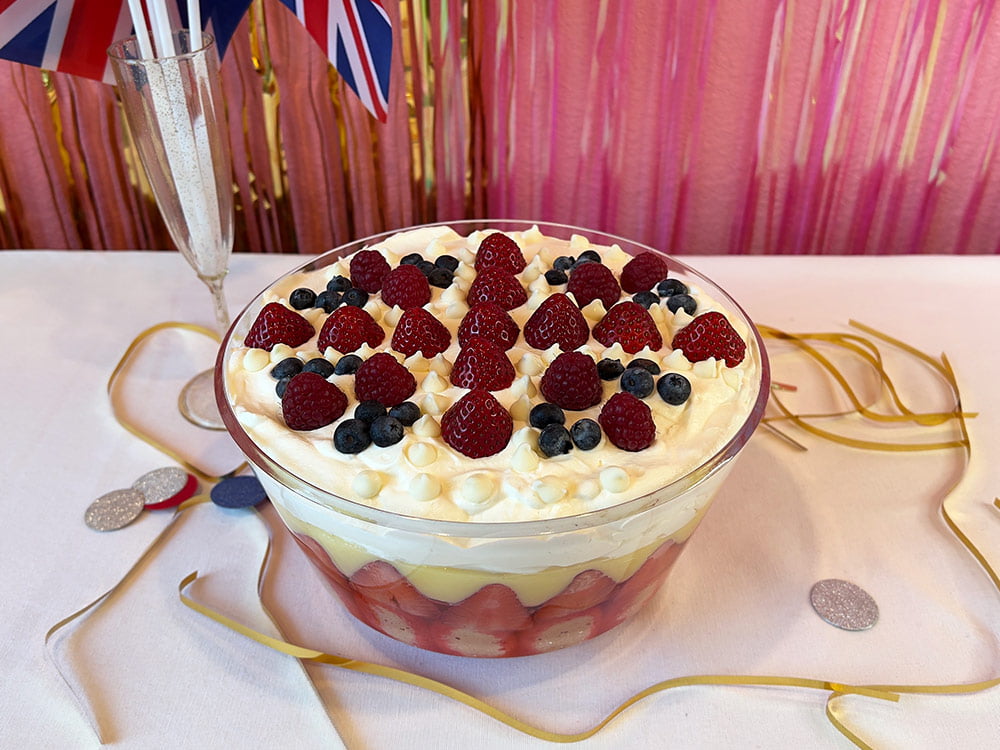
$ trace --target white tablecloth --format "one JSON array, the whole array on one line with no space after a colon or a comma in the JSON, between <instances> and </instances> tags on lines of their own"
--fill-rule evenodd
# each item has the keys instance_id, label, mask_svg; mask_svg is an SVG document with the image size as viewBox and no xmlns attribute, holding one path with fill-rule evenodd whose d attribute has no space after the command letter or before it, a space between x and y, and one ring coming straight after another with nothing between
<instances>
[{"instance_id":1,"label":"white tablecloth","mask_svg":"<svg viewBox=\"0 0 1000 750\"><path fill-rule=\"evenodd\" d=\"M275 535L276 557L267 601L289 639L321 650L402 667L451 683L548 729L569 732L589 727L625 698L658 680L696 674L786 675L856 683L967 683L1000 676L1000 595L936 513L939 501L962 467L960 451L901 455L873 453L828 444L789 429L810 451L797 451L759 430L656 601L637 620L588 644L551 655L483 662L425 653L389 641L347 617L286 535ZM171 462L116 424L104 391L111 368L140 330L168 319L211 324L208 295L176 253L0 252L0 350L8 353L2 376L3 430L0 439L0 546L5 564L0 582L0 744L9 747L84 747L98 744L87 720L44 653L45 630L114 584L168 522L169 514L148 513L124 530L100 534L83 525L83 511L93 499ZM88 697L109 743L116 747L335 747L341 738L353 748L531 748L548 746L437 695L383 679L324 666L310 666L319 696L296 661L258 645L189 610L178 601L177 583L192 570L202 575L192 594L244 623L271 632L256 600L256 572L267 535L257 516L206 505L190 510L159 549L103 608L59 632L52 650ZM848 320L861 320L932 354L946 352L958 376L972 437L972 463L948 503L953 515L994 566L1000 566L1000 513L991 505L1000 492L1000 350L997 330L1000 257L811 258L705 257L691 263L729 290L757 321L791 331L849 331ZM796 688L684 687L644 700L582 746L587 748L850 747L824 716L827 693ZM839 701L839 716L876 748L994 747L1000 732L1000 688L969 695L904 697L897 703L854 696ZM194 335L169 332L149 342L122 390L131 417L213 473L229 470L239 458L225 434L196 431L175 414L176 393L188 376L211 365L215 347ZM812 583L831 576L851 580L872 594L881 609L878 625L865 632L840 631L819 619L807 601ZM234 312L271 279L302 259L276 256L235 256L227 285ZM921 407L936 391L903 369L897 377L911 403ZM794 357L777 354L776 378L800 378Z\"/></svg>"}]
</instances>

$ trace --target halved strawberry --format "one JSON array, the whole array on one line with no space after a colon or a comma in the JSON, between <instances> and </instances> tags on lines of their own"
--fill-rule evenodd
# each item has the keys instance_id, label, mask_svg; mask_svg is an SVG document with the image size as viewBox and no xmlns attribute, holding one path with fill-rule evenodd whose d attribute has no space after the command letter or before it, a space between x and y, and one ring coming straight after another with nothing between
<instances>
[{"instance_id":1,"label":"halved strawberry","mask_svg":"<svg viewBox=\"0 0 1000 750\"><path fill-rule=\"evenodd\" d=\"M610 309L618 300L621 294L621 289L618 282L609 268L598 262L587 262L571 270L566 291L572 293L579 307L582 308L599 298L606 309Z\"/></svg>"},{"instance_id":2,"label":"halved strawberry","mask_svg":"<svg viewBox=\"0 0 1000 750\"><path fill-rule=\"evenodd\" d=\"M293 533L293 537L308 558L334 586L339 591L348 591L348 580L335 565L324 548L315 540L301 533Z\"/></svg>"},{"instance_id":3,"label":"halved strawberry","mask_svg":"<svg viewBox=\"0 0 1000 750\"><path fill-rule=\"evenodd\" d=\"M528 627L531 623L531 618L527 609L522 605L515 592L505 585L497 583L486 585L467 598L449 608L441 615L441 622L451 626L467 628L477 632L500 633L519 630Z\"/></svg>"},{"instance_id":4,"label":"halved strawberry","mask_svg":"<svg viewBox=\"0 0 1000 750\"><path fill-rule=\"evenodd\" d=\"M531 346L537 349L546 349L557 343L562 351L571 351L585 345L590 335L590 329L587 321L579 309L566 294L557 293L547 297L524 324L524 340Z\"/></svg>"},{"instance_id":5,"label":"halved strawberry","mask_svg":"<svg viewBox=\"0 0 1000 750\"><path fill-rule=\"evenodd\" d=\"M461 388L494 391L508 388L513 382L516 375L513 365L502 348L491 340L481 337L472 337L463 347L456 359L450 374L451 384Z\"/></svg>"},{"instance_id":6,"label":"halved strawberry","mask_svg":"<svg viewBox=\"0 0 1000 750\"><path fill-rule=\"evenodd\" d=\"M580 612L602 603L616 586L615 582L602 572L595 570L586 570L577 575L563 591L546 601L533 615L536 622L563 617Z\"/></svg>"},{"instance_id":7,"label":"halved strawberry","mask_svg":"<svg viewBox=\"0 0 1000 750\"><path fill-rule=\"evenodd\" d=\"M545 620L536 623L519 634L520 649L522 654L537 654L550 652L578 644L597 636L606 629L603 625L603 612L597 607L585 611L558 618Z\"/></svg>"},{"instance_id":8,"label":"halved strawberry","mask_svg":"<svg viewBox=\"0 0 1000 750\"><path fill-rule=\"evenodd\" d=\"M270 351L279 343L294 347L302 345L314 335L315 331L311 323L298 313L276 302L271 302L264 306L251 326L244 340L244 345L249 348L259 348Z\"/></svg>"},{"instance_id":9,"label":"halved strawberry","mask_svg":"<svg viewBox=\"0 0 1000 750\"><path fill-rule=\"evenodd\" d=\"M359 606L361 620L382 633L398 641L424 649L433 649L433 639L430 632L430 624L418 618L396 609L390 608L377 602L362 602Z\"/></svg>"},{"instance_id":10,"label":"halved strawberry","mask_svg":"<svg viewBox=\"0 0 1000 750\"><path fill-rule=\"evenodd\" d=\"M366 343L371 347L377 347L384 340L385 332L366 310L355 306L346 305L336 309L328 318L321 329L317 342L317 347L321 353L329 346L344 354L354 352Z\"/></svg>"},{"instance_id":11,"label":"halved strawberry","mask_svg":"<svg viewBox=\"0 0 1000 750\"><path fill-rule=\"evenodd\" d=\"M504 310L509 311L527 302L527 294L514 274L500 267L490 267L479 272L470 287L467 294L467 304L471 307L484 302L494 302Z\"/></svg>"},{"instance_id":12,"label":"halved strawberry","mask_svg":"<svg viewBox=\"0 0 1000 750\"><path fill-rule=\"evenodd\" d=\"M444 605L423 595L393 566L386 561L376 560L366 564L350 577L350 586L367 600L398 608L403 611L422 618L434 618L443 609Z\"/></svg>"},{"instance_id":13,"label":"halved strawberry","mask_svg":"<svg viewBox=\"0 0 1000 750\"><path fill-rule=\"evenodd\" d=\"M407 356L412 355L419 351L425 358L432 358L447 349L451 343L451 334L445 326L429 312L420 306L407 310L400 318L392 335L391 348Z\"/></svg>"},{"instance_id":14,"label":"halved strawberry","mask_svg":"<svg viewBox=\"0 0 1000 750\"><path fill-rule=\"evenodd\" d=\"M443 653L469 657L494 658L517 656L518 640L516 633L486 632L463 626L455 626L444 623L437 623L431 627L431 636L433 640L433 650Z\"/></svg>"},{"instance_id":15,"label":"halved strawberry","mask_svg":"<svg viewBox=\"0 0 1000 750\"><path fill-rule=\"evenodd\" d=\"M593 329L594 339L609 347L618 342L626 352L633 354L648 346L652 351L662 347L662 336L649 312L639 304L633 301L623 301L613 306Z\"/></svg>"},{"instance_id":16,"label":"halved strawberry","mask_svg":"<svg viewBox=\"0 0 1000 750\"><path fill-rule=\"evenodd\" d=\"M473 336L480 336L489 339L506 351L513 347L520 332L518 325L504 309L494 302L482 302L471 307L464 317L458 329L457 336L460 345L464 346Z\"/></svg>"},{"instance_id":17,"label":"halved strawberry","mask_svg":"<svg viewBox=\"0 0 1000 750\"><path fill-rule=\"evenodd\" d=\"M610 620L616 623L623 622L639 611L657 592L666 578L668 572L685 546L669 540L660 545L631 577L622 583L603 606Z\"/></svg>"},{"instance_id":18,"label":"halved strawberry","mask_svg":"<svg viewBox=\"0 0 1000 750\"><path fill-rule=\"evenodd\" d=\"M692 362L702 361L712 357L724 361L728 367L735 367L743 361L746 351L746 344L722 313L717 311L711 311L699 315L675 334L672 343L673 349L680 349L688 360Z\"/></svg>"},{"instance_id":19,"label":"halved strawberry","mask_svg":"<svg viewBox=\"0 0 1000 750\"><path fill-rule=\"evenodd\" d=\"M526 261L517 243L510 237L500 232L493 232L482 240L477 251L474 267L478 271L493 267L498 267L515 274L520 273L526 266Z\"/></svg>"},{"instance_id":20,"label":"halved strawberry","mask_svg":"<svg viewBox=\"0 0 1000 750\"><path fill-rule=\"evenodd\" d=\"M381 352L373 355L360 365L355 375L355 395L358 401L377 401L387 408L395 406L407 400L416 391L416 381L413 375L388 352Z\"/></svg>"},{"instance_id":21,"label":"halved strawberry","mask_svg":"<svg viewBox=\"0 0 1000 750\"><path fill-rule=\"evenodd\" d=\"M478 458L490 456L500 452L507 446L513 431L513 421L511 415L501 403L486 390L477 389L470 391L450 407L441 418L441 431L444 442L459 453L471 458Z\"/></svg>"}]
</instances>

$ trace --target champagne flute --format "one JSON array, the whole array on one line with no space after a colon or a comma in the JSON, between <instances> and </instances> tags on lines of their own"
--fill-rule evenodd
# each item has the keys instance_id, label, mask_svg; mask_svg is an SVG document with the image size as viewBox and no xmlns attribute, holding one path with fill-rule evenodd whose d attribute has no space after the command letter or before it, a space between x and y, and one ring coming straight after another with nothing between
<instances>
[{"instance_id":1,"label":"champagne flute","mask_svg":"<svg viewBox=\"0 0 1000 750\"><path fill-rule=\"evenodd\" d=\"M202 46L193 50L189 33L183 29L172 34L177 55L143 59L136 36L117 41L108 50L127 123L159 209L177 248L211 292L218 331L224 335L231 322L222 287L228 268L233 239L233 219L231 159L219 78L219 58L214 38L202 34ZM178 401L182 413L190 422L212 429L224 429L214 400L212 369L201 373L185 386Z\"/></svg>"}]
</instances>

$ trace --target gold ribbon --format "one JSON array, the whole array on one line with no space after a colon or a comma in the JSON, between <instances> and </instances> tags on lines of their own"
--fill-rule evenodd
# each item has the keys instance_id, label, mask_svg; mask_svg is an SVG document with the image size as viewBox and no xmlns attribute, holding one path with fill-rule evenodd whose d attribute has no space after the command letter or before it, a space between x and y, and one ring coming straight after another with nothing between
<instances>
[{"instance_id":1,"label":"gold ribbon","mask_svg":"<svg viewBox=\"0 0 1000 750\"><path fill-rule=\"evenodd\" d=\"M916 451L962 448L968 462L971 447L965 420L976 415L962 410L958 384L946 356L936 359L874 329L851 320L853 326L916 357L934 369L948 383L956 402L952 412L914 412L903 403L883 364L877 345L859 335L830 333L790 334L765 326L759 327L763 336L791 343L820 365L838 383L854 407L851 411L819 414L794 414L773 391L770 398L782 416L766 418L767 423L779 420L788 421L818 437L855 448L871 450ZM697 675L662 680L629 697L589 729L575 733L559 733L534 726L496 708L474 696L446 684L406 670L347 658L305 647L260 633L194 600L186 593L199 577L195 571L181 581L178 588L179 599L187 607L260 644L303 661L314 662L389 679L429 691L458 702L524 734L550 742L573 743L592 737L632 706L648 697L677 687L706 686L783 687L828 691L825 712L832 726L859 748L868 750L872 747L838 717L836 707L841 699L854 695L897 702L903 694L943 695L979 692L1000 685L1000 676L973 683L938 685L854 685L808 678L761 675ZM904 443L868 440L837 434L811 422L856 414L876 422L913 424L930 428L955 421L961 437L950 441ZM836 345L864 359L875 371L899 414L881 413L862 401L843 375L810 341ZM46 635L46 644L56 631L103 602L116 592L163 539L183 510L208 498L199 495L179 507L175 516L118 584L87 606L56 624ZM1000 593L1000 578L988 561L948 513L945 503L961 480L961 476L946 491L939 509L949 529L984 569ZM122 374L132 353L145 337L165 327L199 328L187 324L165 323L147 330L131 345L109 381L109 395L118 376ZM262 592L270 558L271 543L269 526L268 538L258 575L258 596ZM177 455L120 418L116 416L126 429L173 458ZM993 504L1000 510L1000 497Z\"/></svg>"}]
</instances>

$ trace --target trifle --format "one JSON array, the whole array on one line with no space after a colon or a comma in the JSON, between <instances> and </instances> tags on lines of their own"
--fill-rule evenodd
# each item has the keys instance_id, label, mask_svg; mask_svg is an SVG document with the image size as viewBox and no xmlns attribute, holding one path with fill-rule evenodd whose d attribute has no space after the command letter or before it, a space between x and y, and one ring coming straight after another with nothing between
<instances>
[{"instance_id":1,"label":"trifle","mask_svg":"<svg viewBox=\"0 0 1000 750\"><path fill-rule=\"evenodd\" d=\"M542 653L588 640L629 619L655 594L764 412L769 379L767 359L754 326L735 302L708 279L658 251L620 238L562 225L498 221L430 225L373 237L336 249L281 277L253 300L234 323L218 355L216 390L222 417L287 527L351 613L380 632L420 648L464 656L503 657Z\"/></svg>"}]
</instances>

